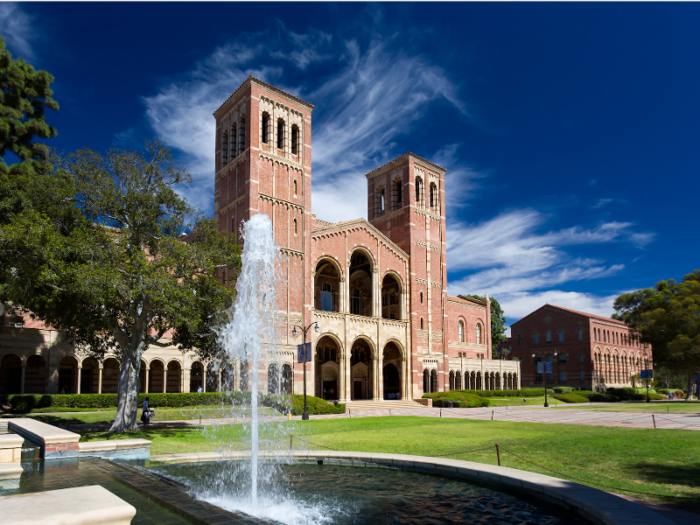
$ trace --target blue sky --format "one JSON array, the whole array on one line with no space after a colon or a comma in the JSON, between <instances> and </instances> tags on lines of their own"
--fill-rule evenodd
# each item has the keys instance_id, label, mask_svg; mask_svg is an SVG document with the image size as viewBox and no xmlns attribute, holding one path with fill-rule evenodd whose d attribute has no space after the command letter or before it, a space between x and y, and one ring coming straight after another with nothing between
<instances>
[{"instance_id":1,"label":"blue sky","mask_svg":"<svg viewBox=\"0 0 700 525\"><path fill-rule=\"evenodd\" d=\"M59 149L137 147L145 138L159 138L196 177L185 196L208 215L213 213L214 110L250 74L313 103L313 210L320 219L336 221L366 216L365 172L409 150L447 168L449 294L486 293L500 299L510 323L547 302L609 316L614 298L622 292L649 286L664 278L677 278L699 267L697 218L700 163L700 43L700 4L694 3L543 3L298 4L294 3L60 3L0 4L0 30L13 54L55 75L55 96L62 108L48 117L60 134L49 142Z\"/></svg>"}]
</instances>

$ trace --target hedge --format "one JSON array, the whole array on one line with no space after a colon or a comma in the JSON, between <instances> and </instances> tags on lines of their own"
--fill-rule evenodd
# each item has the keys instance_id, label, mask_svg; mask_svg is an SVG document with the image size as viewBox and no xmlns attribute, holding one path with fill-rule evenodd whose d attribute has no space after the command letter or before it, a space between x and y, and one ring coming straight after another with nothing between
<instances>
[{"instance_id":1,"label":"hedge","mask_svg":"<svg viewBox=\"0 0 700 525\"><path fill-rule=\"evenodd\" d=\"M445 406L445 401L452 401L455 408L480 407L486 407L490 406L490 400L461 390L453 390L451 391L425 394L421 397L433 399L433 407L441 407Z\"/></svg>"},{"instance_id":2,"label":"hedge","mask_svg":"<svg viewBox=\"0 0 700 525\"><path fill-rule=\"evenodd\" d=\"M307 395L307 410L310 415L325 414L338 414L345 413L346 409L346 404L335 404L317 397ZM303 395L292 395L292 415L303 415Z\"/></svg>"},{"instance_id":3,"label":"hedge","mask_svg":"<svg viewBox=\"0 0 700 525\"><path fill-rule=\"evenodd\" d=\"M620 400L616 395L607 393L605 396L601 393L581 390L582 391L576 391L576 395L582 396L590 401L601 402L616 402Z\"/></svg>"},{"instance_id":4,"label":"hedge","mask_svg":"<svg viewBox=\"0 0 700 525\"><path fill-rule=\"evenodd\" d=\"M562 401L566 403L585 403L589 401L587 398L576 394L577 393L567 393L565 394L555 394L553 397L558 400Z\"/></svg>"},{"instance_id":5,"label":"hedge","mask_svg":"<svg viewBox=\"0 0 700 525\"><path fill-rule=\"evenodd\" d=\"M532 389L510 390L452 390L476 395L480 397L541 397L545 395L545 392L544 388L530 388ZM556 392L552 389L548 388L547 391L548 394L553 394Z\"/></svg>"},{"instance_id":6,"label":"hedge","mask_svg":"<svg viewBox=\"0 0 700 525\"><path fill-rule=\"evenodd\" d=\"M556 394L568 394L576 390L574 387L554 387L553 389Z\"/></svg>"},{"instance_id":7,"label":"hedge","mask_svg":"<svg viewBox=\"0 0 700 525\"><path fill-rule=\"evenodd\" d=\"M616 396L622 400L631 400L638 399L637 395L638 396L643 394L645 399L647 394L646 388L636 388L627 387L623 388L609 388L607 392ZM649 390L649 394L656 394L655 389L651 388Z\"/></svg>"},{"instance_id":8,"label":"hedge","mask_svg":"<svg viewBox=\"0 0 700 525\"><path fill-rule=\"evenodd\" d=\"M672 388L673 389L659 388L655 390L660 394L665 394L667 395L672 392L677 393L682 393L686 392L682 389L678 389Z\"/></svg>"}]
</instances>

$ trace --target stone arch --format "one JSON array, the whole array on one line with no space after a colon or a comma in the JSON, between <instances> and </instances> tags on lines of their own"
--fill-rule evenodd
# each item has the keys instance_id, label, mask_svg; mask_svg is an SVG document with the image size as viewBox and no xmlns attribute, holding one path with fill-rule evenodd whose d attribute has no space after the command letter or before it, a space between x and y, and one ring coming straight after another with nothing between
<instances>
[{"instance_id":1,"label":"stone arch","mask_svg":"<svg viewBox=\"0 0 700 525\"><path fill-rule=\"evenodd\" d=\"M277 362L271 362L268 367L268 374L267 378L268 386L268 394L275 395L280 393L280 376L281 372L280 367Z\"/></svg>"},{"instance_id":2,"label":"stone arch","mask_svg":"<svg viewBox=\"0 0 700 525\"><path fill-rule=\"evenodd\" d=\"M102 363L103 372L102 379L102 393L117 393L118 389L119 373L121 365L118 359L113 355L105 357Z\"/></svg>"},{"instance_id":3,"label":"stone arch","mask_svg":"<svg viewBox=\"0 0 700 525\"><path fill-rule=\"evenodd\" d=\"M201 386L203 392L205 387L204 382L205 368L203 363L199 360L196 360L191 363L190 370L190 392L198 392L198 390Z\"/></svg>"},{"instance_id":4,"label":"stone arch","mask_svg":"<svg viewBox=\"0 0 700 525\"><path fill-rule=\"evenodd\" d=\"M182 363L176 359L172 359L167 363L166 382L166 387L164 392L169 393L181 393ZM210 382L209 377L207 382Z\"/></svg>"},{"instance_id":5,"label":"stone arch","mask_svg":"<svg viewBox=\"0 0 700 525\"><path fill-rule=\"evenodd\" d=\"M431 393L437 392L439 391L438 378L438 371L436 368L432 368L430 374L430 383Z\"/></svg>"},{"instance_id":6,"label":"stone arch","mask_svg":"<svg viewBox=\"0 0 700 525\"><path fill-rule=\"evenodd\" d=\"M87 394L94 394L98 393L99 387L99 373L100 363L93 356L89 356L82 359L80 363L81 370L80 379L80 393Z\"/></svg>"},{"instance_id":7,"label":"stone arch","mask_svg":"<svg viewBox=\"0 0 700 525\"><path fill-rule=\"evenodd\" d=\"M386 342L382 350L381 358L382 370L382 390L381 394L384 399L402 399L403 385L405 381L404 364L404 352L402 346L393 338Z\"/></svg>"},{"instance_id":8,"label":"stone arch","mask_svg":"<svg viewBox=\"0 0 700 525\"><path fill-rule=\"evenodd\" d=\"M373 277L376 266L372 255L366 248L358 247L351 252L349 270L350 314L359 315L370 317L374 316L374 281Z\"/></svg>"},{"instance_id":9,"label":"stone arch","mask_svg":"<svg viewBox=\"0 0 700 525\"><path fill-rule=\"evenodd\" d=\"M27 357L25 367L25 384L24 393L47 394L48 374L46 358L40 353L36 353Z\"/></svg>"},{"instance_id":10,"label":"stone arch","mask_svg":"<svg viewBox=\"0 0 700 525\"><path fill-rule=\"evenodd\" d=\"M468 325L466 319L462 314L457 317L457 341L465 343L467 342L467 331L468 333L467 327Z\"/></svg>"},{"instance_id":11,"label":"stone arch","mask_svg":"<svg viewBox=\"0 0 700 525\"><path fill-rule=\"evenodd\" d=\"M280 385L280 393L284 395L293 394L293 367L288 363L284 363L282 366L281 380Z\"/></svg>"},{"instance_id":12,"label":"stone arch","mask_svg":"<svg viewBox=\"0 0 700 525\"><path fill-rule=\"evenodd\" d=\"M5 394L17 394L21 393L21 371L24 361L20 355L13 353L7 353L0 358L0 393Z\"/></svg>"},{"instance_id":13,"label":"stone arch","mask_svg":"<svg viewBox=\"0 0 700 525\"><path fill-rule=\"evenodd\" d=\"M342 348L339 338L334 333L324 333L317 339L313 355L314 379L315 383L314 388L314 396L326 399L339 399L340 395L340 361L343 357Z\"/></svg>"},{"instance_id":14,"label":"stone arch","mask_svg":"<svg viewBox=\"0 0 700 525\"><path fill-rule=\"evenodd\" d=\"M455 390L456 379L455 376L455 372L454 370L450 370L449 375L449 390Z\"/></svg>"},{"instance_id":15,"label":"stone arch","mask_svg":"<svg viewBox=\"0 0 700 525\"><path fill-rule=\"evenodd\" d=\"M78 385L78 373L79 359L74 355L64 355L59 362L59 393L63 392L67 394L73 394L77 393Z\"/></svg>"},{"instance_id":16,"label":"stone arch","mask_svg":"<svg viewBox=\"0 0 700 525\"><path fill-rule=\"evenodd\" d=\"M350 360L351 372L350 376L351 388L351 399L372 399L374 396L376 354L377 350L372 341L367 336L358 336L353 341L350 347Z\"/></svg>"},{"instance_id":17,"label":"stone arch","mask_svg":"<svg viewBox=\"0 0 700 525\"><path fill-rule=\"evenodd\" d=\"M315 309L318 310L340 312L341 284L344 281L342 268L338 262L333 258L328 256L322 256L316 262L314 274L314 293Z\"/></svg>"},{"instance_id":18,"label":"stone arch","mask_svg":"<svg viewBox=\"0 0 700 525\"><path fill-rule=\"evenodd\" d=\"M460 390L462 389L462 375L460 370L455 371L455 389Z\"/></svg>"},{"instance_id":19,"label":"stone arch","mask_svg":"<svg viewBox=\"0 0 700 525\"><path fill-rule=\"evenodd\" d=\"M403 301L404 287L403 282L400 275L395 270L387 270L381 280L381 316L386 319L404 319L404 299Z\"/></svg>"},{"instance_id":20,"label":"stone arch","mask_svg":"<svg viewBox=\"0 0 700 525\"><path fill-rule=\"evenodd\" d=\"M429 369L425 368L423 371L423 394L430 393L430 373Z\"/></svg>"},{"instance_id":21,"label":"stone arch","mask_svg":"<svg viewBox=\"0 0 700 525\"><path fill-rule=\"evenodd\" d=\"M159 358L153 358L148 362L149 370L149 380L148 389L149 393L161 393L165 391L164 374L165 370L167 370L165 362Z\"/></svg>"}]
</instances>

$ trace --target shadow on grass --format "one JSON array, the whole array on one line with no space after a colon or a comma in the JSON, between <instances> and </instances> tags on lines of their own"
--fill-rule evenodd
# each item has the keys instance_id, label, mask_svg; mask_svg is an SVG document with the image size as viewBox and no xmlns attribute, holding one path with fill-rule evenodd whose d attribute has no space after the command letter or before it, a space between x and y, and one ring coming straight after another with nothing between
<instances>
[{"instance_id":1,"label":"shadow on grass","mask_svg":"<svg viewBox=\"0 0 700 525\"><path fill-rule=\"evenodd\" d=\"M643 462L628 466L627 469L646 481L650 482L677 485L684 485L688 487L700 488L700 463L685 465L674 465L654 464Z\"/></svg>"},{"instance_id":2,"label":"shadow on grass","mask_svg":"<svg viewBox=\"0 0 700 525\"><path fill-rule=\"evenodd\" d=\"M140 427L139 430L126 433L110 433L106 430L76 431L82 436L88 440L106 440L132 438L138 438L147 439L152 441L156 439L182 439L195 436L198 429L190 427L163 427L159 428L151 427Z\"/></svg>"}]
</instances>

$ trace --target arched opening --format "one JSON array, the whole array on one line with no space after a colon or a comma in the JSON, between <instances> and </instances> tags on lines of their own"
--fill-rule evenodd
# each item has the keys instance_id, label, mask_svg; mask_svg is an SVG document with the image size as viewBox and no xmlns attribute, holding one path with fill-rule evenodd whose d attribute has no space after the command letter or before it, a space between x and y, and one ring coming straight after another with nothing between
<instances>
[{"instance_id":1,"label":"arched opening","mask_svg":"<svg viewBox=\"0 0 700 525\"><path fill-rule=\"evenodd\" d=\"M351 255L350 274L350 314L372 317L372 309L372 263L368 256L362 251L357 250Z\"/></svg>"},{"instance_id":2,"label":"arched opening","mask_svg":"<svg viewBox=\"0 0 700 525\"><path fill-rule=\"evenodd\" d=\"M141 361L139 372L139 392L146 392L146 387L147 385L146 380L147 366L144 360ZM104 394L104 363L103 366L103 387L102 391Z\"/></svg>"},{"instance_id":3,"label":"arched opening","mask_svg":"<svg viewBox=\"0 0 700 525\"><path fill-rule=\"evenodd\" d=\"M430 375L429 370L425 369L423 373L423 394L430 393Z\"/></svg>"},{"instance_id":4,"label":"arched opening","mask_svg":"<svg viewBox=\"0 0 700 525\"><path fill-rule=\"evenodd\" d=\"M298 185L296 180L294 180L293 183L293 192L294 196L297 196L298 192Z\"/></svg>"},{"instance_id":5,"label":"arched opening","mask_svg":"<svg viewBox=\"0 0 700 525\"><path fill-rule=\"evenodd\" d=\"M77 393L77 375L78 361L72 356L64 356L59 363L59 393L72 394Z\"/></svg>"},{"instance_id":6,"label":"arched opening","mask_svg":"<svg viewBox=\"0 0 700 525\"><path fill-rule=\"evenodd\" d=\"M171 361L168 365L167 370L167 374L166 393L181 393L181 366L179 362L175 361Z\"/></svg>"},{"instance_id":7,"label":"arched opening","mask_svg":"<svg viewBox=\"0 0 700 525\"><path fill-rule=\"evenodd\" d=\"M381 185L376 188L375 195L375 215L379 216L383 215L386 210L385 193L385 189L383 185Z\"/></svg>"},{"instance_id":8,"label":"arched opening","mask_svg":"<svg viewBox=\"0 0 700 525\"><path fill-rule=\"evenodd\" d=\"M204 391L204 368L202 362L196 361L192 363L190 370L190 392L197 393L201 387Z\"/></svg>"},{"instance_id":9,"label":"arched opening","mask_svg":"<svg viewBox=\"0 0 700 525\"><path fill-rule=\"evenodd\" d=\"M284 149L284 138L285 124L284 119L280 118L277 123L277 149Z\"/></svg>"},{"instance_id":10,"label":"arched opening","mask_svg":"<svg viewBox=\"0 0 700 525\"><path fill-rule=\"evenodd\" d=\"M438 390L438 375L437 370L433 369L431 372L430 381L431 393L437 392Z\"/></svg>"},{"instance_id":11,"label":"arched opening","mask_svg":"<svg viewBox=\"0 0 700 525\"><path fill-rule=\"evenodd\" d=\"M249 363L246 361L241 361L240 366L240 389L243 391L250 391L250 372Z\"/></svg>"},{"instance_id":12,"label":"arched opening","mask_svg":"<svg viewBox=\"0 0 700 525\"><path fill-rule=\"evenodd\" d=\"M104 360L103 364L102 393L118 393L118 387L120 364L116 358L111 357Z\"/></svg>"},{"instance_id":13,"label":"arched opening","mask_svg":"<svg viewBox=\"0 0 700 525\"><path fill-rule=\"evenodd\" d=\"M314 281L315 309L319 310L336 312L339 310L340 274L335 264L328 259L322 259L317 263Z\"/></svg>"},{"instance_id":14,"label":"arched opening","mask_svg":"<svg viewBox=\"0 0 700 525\"><path fill-rule=\"evenodd\" d=\"M351 388L352 400L368 399L372 399L373 395L373 391L372 386L373 382L371 361L372 359L371 350L367 342L362 339L357 339L352 346L350 363L351 369Z\"/></svg>"},{"instance_id":15,"label":"arched opening","mask_svg":"<svg viewBox=\"0 0 700 525\"><path fill-rule=\"evenodd\" d=\"M82 365L80 381L81 382L80 391L83 394L97 394L99 387L99 364L94 358L90 357L83 360Z\"/></svg>"},{"instance_id":16,"label":"arched opening","mask_svg":"<svg viewBox=\"0 0 700 525\"><path fill-rule=\"evenodd\" d=\"M1 381L0 386L2 390L2 394L17 394L21 393L21 373L22 361L16 354L9 354L4 356L0 362L1 375L0 376Z\"/></svg>"},{"instance_id":17,"label":"arched opening","mask_svg":"<svg viewBox=\"0 0 700 525\"><path fill-rule=\"evenodd\" d=\"M261 124L262 130L262 142L266 144L269 142L269 135L270 117L269 113L263 111Z\"/></svg>"},{"instance_id":18,"label":"arched opening","mask_svg":"<svg viewBox=\"0 0 700 525\"><path fill-rule=\"evenodd\" d=\"M395 276L391 274L386 274L382 281L381 293L382 297L382 317L386 319L401 319L401 306L400 302L401 292L401 285Z\"/></svg>"},{"instance_id":19,"label":"arched opening","mask_svg":"<svg viewBox=\"0 0 700 525\"><path fill-rule=\"evenodd\" d=\"M293 372L292 367L288 364L284 364L282 367L282 371L280 389L280 393L284 395L292 394L293 390Z\"/></svg>"},{"instance_id":20,"label":"arched opening","mask_svg":"<svg viewBox=\"0 0 700 525\"><path fill-rule=\"evenodd\" d=\"M455 389L460 390L462 389L462 376L460 371L455 372Z\"/></svg>"},{"instance_id":21,"label":"arched opening","mask_svg":"<svg viewBox=\"0 0 700 525\"><path fill-rule=\"evenodd\" d=\"M519 390L519 387L517 378L517 374L513 374L512 379L513 386L512 389L515 390Z\"/></svg>"},{"instance_id":22,"label":"arched opening","mask_svg":"<svg viewBox=\"0 0 700 525\"><path fill-rule=\"evenodd\" d=\"M274 395L279 394L280 390L280 372L279 367L277 363L271 363L268 368L268 394L272 394Z\"/></svg>"},{"instance_id":23,"label":"arched opening","mask_svg":"<svg viewBox=\"0 0 700 525\"><path fill-rule=\"evenodd\" d=\"M297 235L298 233L298 221L295 217L293 220L293 231L294 235Z\"/></svg>"},{"instance_id":24,"label":"arched opening","mask_svg":"<svg viewBox=\"0 0 700 525\"><path fill-rule=\"evenodd\" d=\"M149 379L149 393L160 393L164 392L164 364L159 360L154 360L150 362Z\"/></svg>"},{"instance_id":25,"label":"arched opening","mask_svg":"<svg viewBox=\"0 0 700 525\"><path fill-rule=\"evenodd\" d=\"M429 204L431 209L434 210L437 208L438 198L436 185L434 183L430 183L430 202Z\"/></svg>"},{"instance_id":26,"label":"arched opening","mask_svg":"<svg viewBox=\"0 0 700 525\"><path fill-rule=\"evenodd\" d=\"M221 378L220 383L220 391L229 392L235 390L235 369L233 365L228 360L220 364L220 374Z\"/></svg>"},{"instance_id":27,"label":"arched opening","mask_svg":"<svg viewBox=\"0 0 700 525\"><path fill-rule=\"evenodd\" d=\"M449 390L455 390L456 386L455 385L455 372L451 370L449 373Z\"/></svg>"},{"instance_id":28,"label":"arched opening","mask_svg":"<svg viewBox=\"0 0 700 525\"><path fill-rule=\"evenodd\" d=\"M476 375L476 390L483 390L481 372L477 372Z\"/></svg>"},{"instance_id":29,"label":"arched opening","mask_svg":"<svg viewBox=\"0 0 700 525\"><path fill-rule=\"evenodd\" d=\"M464 333L464 322L460 320L458 323L458 341L461 342L465 342Z\"/></svg>"},{"instance_id":30,"label":"arched opening","mask_svg":"<svg viewBox=\"0 0 700 525\"><path fill-rule=\"evenodd\" d=\"M402 206L402 199L403 201L402 192L403 180L398 176L392 183L391 186L392 211L397 210Z\"/></svg>"},{"instance_id":31,"label":"arched opening","mask_svg":"<svg viewBox=\"0 0 700 525\"><path fill-rule=\"evenodd\" d=\"M25 386L24 393L44 394L47 393L47 371L46 362L43 356L39 355L32 355L27 360L25 372Z\"/></svg>"},{"instance_id":32,"label":"arched opening","mask_svg":"<svg viewBox=\"0 0 700 525\"><path fill-rule=\"evenodd\" d=\"M228 163L228 156L229 136L228 131L224 130L221 141L222 152L221 157L221 169Z\"/></svg>"},{"instance_id":33,"label":"arched opening","mask_svg":"<svg viewBox=\"0 0 700 525\"><path fill-rule=\"evenodd\" d=\"M494 390L501 390L503 389L503 385L501 381L501 378L500 373L496 372L495 375L495 379Z\"/></svg>"},{"instance_id":34,"label":"arched opening","mask_svg":"<svg viewBox=\"0 0 700 525\"><path fill-rule=\"evenodd\" d=\"M297 125L296 124L292 126L291 135L291 153L295 155L298 155L298 147L299 133L299 129Z\"/></svg>"},{"instance_id":35,"label":"arched opening","mask_svg":"<svg viewBox=\"0 0 700 525\"><path fill-rule=\"evenodd\" d=\"M245 150L246 146L246 117L241 115L240 119L239 128L238 151L238 155L242 154Z\"/></svg>"},{"instance_id":36,"label":"arched opening","mask_svg":"<svg viewBox=\"0 0 700 525\"><path fill-rule=\"evenodd\" d=\"M415 198L416 206L420 206L422 202L422 187L423 183L421 178L420 177L416 177L415 182Z\"/></svg>"},{"instance_id":37,"label":"arched opening","mask_svg":"<svg viewBox=\"0 0 700 525\"><path fill-rule=\"evenodd\" d=\"M236 153L237 147L236 149L237 126L235 122L231 126L231 130L229 134L229 149L230 155L229 162L233 160L237 156Z\"/></svg>"},{"instance_id":38,"label":"arched opening","mask_svg":"<svg viewBox=\"0 0 700 525\"><path fill-rule=\"evenodd\" d=\"M483 344L482 341L482 327L480 323L476 323L476 343L479 344Z\"/></svg>"},{"instance_id":39,"label":"arched opening","mask_svg":"<svg viewBox=\"0 0 700 525\"><path fill-rule=\"evenodd\" d=\"M476 377L476 373L472 371L470 375L469 376L469 384L467 387L465 384L465 388L474 390L478 389L477 386Z\"/></svg>"},{"instance_id":40,"label":"arched opening","mask_svg":"<svg viewBox=\"0 0 700 525\"><path fill-rule=\"evenodd\" d=\"M383 399L402 399L401 377L402 362L402 355L398 346L394 342L390 342L384 347L383 354L383 368L382 372L383 376Z\"/></svg>"},{"instance_id":41,"label":"arched opening","mask_svg":"<svg viewBox=\"0 0 700 525\"><path fill-rule=\"evenodd\" d=\"M314 364L315 380L315 395L324 399L335 400L339 399L339 368L340 350L336 341L332 337L324 336L319 339L316 345Z\"/></svg>"}]
</instances>

